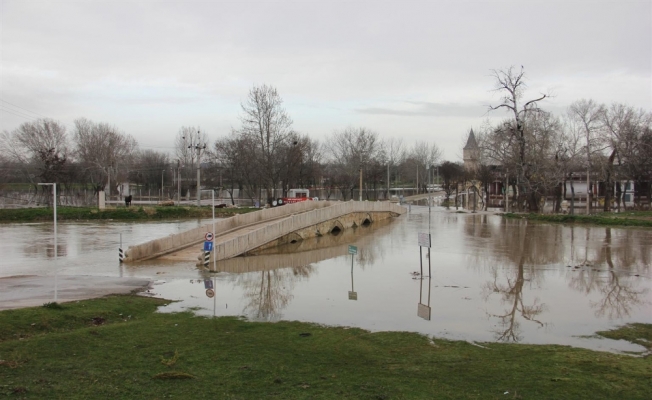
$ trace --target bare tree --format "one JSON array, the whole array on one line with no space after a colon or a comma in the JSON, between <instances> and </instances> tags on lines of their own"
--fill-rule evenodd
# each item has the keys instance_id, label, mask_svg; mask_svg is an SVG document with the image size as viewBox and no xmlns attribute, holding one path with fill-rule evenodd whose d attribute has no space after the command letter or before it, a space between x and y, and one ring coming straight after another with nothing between
<instances>
[{"instance_id":1,"label":"bare tree","mask_svg":"<svg viewBox=\"0 0 652 400\"><path fill-rule=\"evenodd\" d=\"M613 104L602 114L606 133L605 138L610 148L614 151L621 177L626 180L625 189L621 190L620 181L616 185L616 199L618 208L622 198L626 197L627 186L630 181L637 181L637 186L650 179L650 167L652 152L650 138L652 127L652 114L643 110L637 110L632 107L622 104ZM649 205L650 197L648 187L647 196Z\"/></svg>"},{"instance_id":2,"label":"bare tree","mask_svg":"<svg viewBox=\"0 0 652 400\"><path fill-rule=\"evenodd\" d=\"M429 168L437 164L441 157L441 151L435 143L429 143L425 141L416 141L409 154L409 157L416 168L416 172L418 175L418 181L422 183L424 188L427 184L428 180Z\"/></svg>"},{"instance_id":3,"label":"bare tree","mask_svg":"<svg viewBox=\"0 0 652 400\"><path fill-rule=\"evenodd\" d=\"M327 148L332 161L339 165L339 179L342 183L342 194L346 199L345 190L349 191L352 199L355 187L358 186L360 191L363 189L359 187L359 173L371 167L372 161L376 160L380 155L382 150L382 146L377 133L365 128L356 128L350 127L343 130L334 132L326 143Z\"/></svg>"},{"instance_id":4,"label":"bare tree","mask_svg":"<svg viewBox=\"0 0 652 400\"><path fill-rule=\"evenodd\" d=\"M569 214L574 214L575 202L575 195L573 174L580 169L583 150L582 146L583 136L583 128L579 126L577 118L571 118L567 117L564 123L556 145L555 160L556 174L562 182L562 190L557 193L558 197L556 211L557 212L561 211L560 197L566 198L567 181L571 192L570 201Z\"/></svg>"},{"instance_id":5,"label":"bare tree","mask_svg":"<svg viewBox=\"0 0 652 400\"><path fill-rule=\"evenodd\" d=\"M143 186L148 190L152 188L163 190L166 181L169 186L171 183L171 174L169 158L167 154L151 150L143 150L145 151L136 152L128 174L129 181ZM165 194L163 191L161 195Z\"/></svg>"},{"instance_id":6,"label":"bare tree","mask_svg":"<svg viewBox=\"0 0 652 400\"><path fill-rule=\"evenodd\" d=\"M443 180L443 188L445 192L446 200L446 204L447 208L450 207L450 198L453 193L457 188L457 184L459 180L459 178L463 173L463 167L459 164L448 161L445 161L440 168L440 174Z\"/></svg>"},{"instance_id":7,"label":"bare tree","mask_svg":"<svg viewBox=\"0 0 652 400\"><path fill-rule=\"evenodd\" d=\"M32 122L25 122L12 132L4 131L0 136L0 149L7 160L19 166L25 178L35 185L37 180L44 181L50 181L54 180L58 182L63 178L63 168L69 156L69 144L65 126L58 122L51 119L39 119Z\"/></svg>"},{"instance_id":8,"label":"bare tree","mask_svg":"<svg viewBox=\"0 0 652 400\"><path fill-rule=\"evenodd\" d=\"M109 196L113 187L126 178L132 156L137 148L137 142L133 137L120 131L114 126L104 123L95 123L84 118L75 120L74 138L76 145L76 153L79 160L88 172L91 182L102 187L107 186Z\"/></svg>"},{"instance_id":9,"label":"bare tree","mask_svg":"<svg viewBox=\"0 0 652 400\"><path fill-rule=\"evenodd\" d=\"M402 138L390 138L384 142L384 153L386 158L388 173L388 191L390 184L391 177L390 175L390 171L393 167L394 173L394 177L395 183L398 179L398 169L405 161L407 157L407 150ZM387 196L389 199L389 191Z\"/></svg>"},{"instance_id":10,"label":"bare tree","mask_svg":"<svg viewBox=\"0 0 652 400\"><path fill-rule=\"evenodd\" d=\"M275 88L265 85L252 87L246 100L241 104L242 112L241 120L242 124L241 131L252 142L257 157L251 160L257 167L261 182L266 191L268 200L273 198L276 187L280 180L282 165L280 154L292 134L292 121L283 106L283 101Z\"/></svg>"},{"instance_id":11,"label":"bare tree","mask_svg":"<svg viewBox=\"0 0 652 400\"><path fill-rule=\"evenodd\" d=\"M511 67L505 70L493 70L492 75L495 80L495 91L500 92L502 96L500 105L494 106L489 106L489 110L505 109L512 113L513 117L511 128L511 135L515 136L518 146L518 159L517 170L519 197L528 202L530 211L538 211L538 202L529 181L530 173L530 165L526 154L527 146L525 121L529 114L537 113L541 111L537 104L547 97L546 93L536 98L525 101L521 104L523 93L526 87L524 78L526 77L522 66L520 72ZM523 201L519 201L519 205L523 204Z\"/></svg>"},{"instance_id":12,"label":"bare tree","mask_svg":"<svg viewBox=\"0 0 652 400\"><path fill-rule=\"evenodd\" d=\"M231 199L232 204L235 204L234 194L236 189L241 191L245 189L248 196L251 200L260 199L260 179L258 179L258 170L254 161L255 153L254 146L251 139L237 131L232 131L230 136L218 139L214 144L214 148L212 154L214 158L213 162L216 167L221 169L223 177L223 189L227 191Z\"/></svg>"},{"instance_id":13,"label":"bare tree","mask_svg":"<svg viewBox=\"0 0 652 400\"><path fill-rule=\"evenodd\" d=\"M590 179L592 168L592 154L600 151L597 141L599 138L598 132L602 129L603 121L603 115L605 111L604 106L598 104L592 100L583 99L572 103L568 110L569 117L577 121L581 127L585 136L586 152L586 168L587 174L586 178L587 196L586 212L590 214L591 208L592 196Z\"/></svg>"}]
</instances>

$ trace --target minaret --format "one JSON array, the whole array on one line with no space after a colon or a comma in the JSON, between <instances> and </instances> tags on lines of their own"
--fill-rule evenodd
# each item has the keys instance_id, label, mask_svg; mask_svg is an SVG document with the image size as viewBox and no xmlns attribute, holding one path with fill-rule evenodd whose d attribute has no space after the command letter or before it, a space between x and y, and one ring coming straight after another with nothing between
<instances>
[{"instance_id":1,"label":"minaret","mask_svg":"<svg viewBox=\"0 0 652 400\"><path fill-rule=\"evenodd\" d=\"M472 170L477 168L478 164L479 153L479 149L472 127L468 136L467 142L463 150L463 155L464 167L468 170Z\"/></svg>"}]
</instances>

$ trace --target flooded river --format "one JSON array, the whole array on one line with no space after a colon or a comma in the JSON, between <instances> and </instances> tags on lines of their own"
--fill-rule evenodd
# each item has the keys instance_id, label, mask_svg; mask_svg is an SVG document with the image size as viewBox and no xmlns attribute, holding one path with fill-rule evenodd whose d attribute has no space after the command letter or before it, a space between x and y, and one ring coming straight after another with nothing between
<instances>
[{"instance_id":1,"label":"flooded river","mask_svg":"<svg viewBox=\"0 0 652 400\"><path fill-rule=\"evenodd\" d=\"M161 308L162 312L189 310L207 316L241 315L259 321L297 320L333 325L353 326L373 330L403 330L460 340L563 344L610 351L642 351L641 347L618 341L588 337L596 332L631 322L652 322L652 231L634 228L613 228L534 223L523 220L506 220L499 216L449 212L442 209L413 206L408 214L388 222L382 222L294 244L270 254L222 261L211 267L219 272L200 270L192 263L185 264L157 261L121 266L118 261L119 239L122 232L123 247L195 227L200 221L134 223L130 222L86 223L59 223L58 256L54 261L51 224L3 224L0 233L0 277L19 275L80 275L146 277L155 281L153 292L162 297L178 301ZM418 233L432 234L432 248L419 250ZM357 247L357 255L349 255L349 244ZM208 298L206 288L213 288L215 296Z\"/></svg>"}]
</instances>

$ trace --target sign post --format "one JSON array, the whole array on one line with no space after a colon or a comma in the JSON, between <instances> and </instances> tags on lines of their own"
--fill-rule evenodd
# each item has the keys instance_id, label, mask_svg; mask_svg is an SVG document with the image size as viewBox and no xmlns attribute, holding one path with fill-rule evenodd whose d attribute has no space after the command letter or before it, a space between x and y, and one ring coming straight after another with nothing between
<instances>
[{"instance_id":1,"label":"sign post","mask_svg":"<svg viewBox=\"0 0 652 400\"><path fill-rule=\"evenodd\" d=\"M421 277L423 277L422 251L423 246L428 248L428 257L429 275L430 278L431 274L431 264L430 259L431 237L431 233L418 233L418 243L420 247L420 261L421 273Z\"/></svg>"},{"instance_id":2,"label":"sign post","mask_svg":"<svg viewBox=\"0 0 652 400\"><path fill-rule=\"evenodd\" d=\"M352 289L353 290L349 291L348 296L349 300L356 300L357 302L357 292L354 291L353 270L354 264L354 255L357 254L357 247L352 245L348 245L348 251L351 256L351 277Z\"/></svg>"}]
</instances>

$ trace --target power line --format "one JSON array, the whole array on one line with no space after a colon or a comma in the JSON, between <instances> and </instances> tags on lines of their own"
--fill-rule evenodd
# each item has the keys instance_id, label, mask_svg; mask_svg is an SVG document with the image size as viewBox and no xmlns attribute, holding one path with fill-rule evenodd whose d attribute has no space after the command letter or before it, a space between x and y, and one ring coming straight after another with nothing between
<instances>
[{"instance_id":1,"label":"power line","mask_svg":"<svg viewBox=\"0 0 652 400\"><path fill-rule=\"evenodd\" d=\"M40 116L44 118L49 118L41 114L34 112L22 107L16 105L7 101L0 99L0 101L1 101L10 105L36 115Z\"/></svg>"},{"instance_id":2,"label":"power line","mask_svg":"<svg viewBox=\"0 0 652 400\"><path fill-rule=\"evenodd\" d=\"M31 121L35 120L36 118L33 117L15 110L10 109L2 108L4 106L0 105L0 111L4 111L4 112L12 114L19 117L25 118Z\"/></svg>"}]
</instances>

